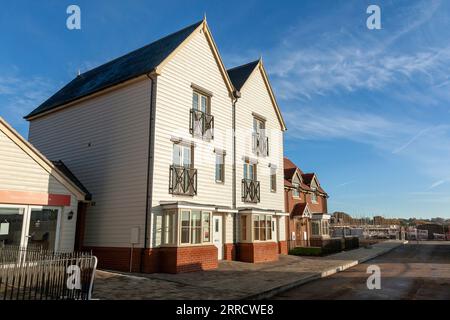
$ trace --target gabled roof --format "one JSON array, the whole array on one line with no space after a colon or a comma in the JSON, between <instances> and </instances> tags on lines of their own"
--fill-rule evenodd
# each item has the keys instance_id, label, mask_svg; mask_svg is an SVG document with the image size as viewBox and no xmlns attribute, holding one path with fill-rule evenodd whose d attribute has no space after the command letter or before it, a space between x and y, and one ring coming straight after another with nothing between
<instances>
[{"instance_id":1,"label":"gabled roof","mask_svg":"<svg viewBox=\"0 0 450 320\"><path fill-rule=\"evenodd\" d=\"M241 90L241 89L245 83L257 66L259 64L259 60L258 60L251 62L244 65L238 66L227 70L227 71L234 86L237 90Z\"/></svg>"},{"instance_id":2,"label":"gabled roof","mask_svg":"<svg viewBox=\"0 0 450 320\"><path fill-rule=\"evenodd\" d=\"M203 28L220 68L229 91L232 93L233 87L214 42L212 36L205 19L204 19L185 28L129 53L84 73L78 76L25 117L28 120L37 116L51 111L62 106L86 97L101 91L147 74L159 74L163 66L191 36L198 28Z\"/></svg>"},{"instance_id":3,"label":"gabled roof","mask_svg":"<svg viewBox=\"0 0 450 320\"><path fill-rule=\"evenodd\" d=\"M308 215L309 211L310 213L307 203L297 203L293 208L291 213L293 217L294 216L304 216L306 212L306 215Z\"/></svg>"},{"instance_id":4,"label":"gabled roof","mask_svg":"<svg viewBox=\"0 0 450 320\"><path fill-rule=\"evenodd\" d=\"M283 131L287 130L285 122L282 116L281 111L277 102L272 88L269 81L268 76L263 64L262 59L260 59L249 63L229 69L228 70L228 74L235 88L239 91L243 89L247 81L256 70L260 70L271 100L275 109L280 124Z\"/></svg>"},{"instance_id":5,"label":"gabled roof","mask_svg":"<svg viewBox=\"0 0 450 320\"><path fill-rule=\"evenodd\" d=\"M314 179L316 180L317 186L317 191L325 195L327 195L327 194L323 189L320 184L315 173L306 173L302 175L304 183L307 184L311 189L311 184Z\"/></svg>"},{"instance_id":6,"label":"gabled roof","mask_svg":"<svg viewBox=\"0 0 450 320\"><path fill-rule=\"evenodd\" d=\"M292 182L293 177L297 172L301 179L300 182L300 188L306 191L307 191L311 190L308 185L305 184L302 177L303 173L301 169L294 164L291 160L284 156L283 160L285 184L284 183L285 187L293 187Z\"/></svg>"},{"instance_id":7,"label":"gabled roof","mask_svg":"<svg viewBox=\"0 0 450 320\"><path fill-rule=\"evenodd\" d=\"M82 74L78 76L25 117L27 119L62 105L131 79L151 72L173 51L204 21L200 21L152 43L113 60Z\"/></svg>"},{"instance_id":8,"label":"gabled roof","mask_svg":"<svg viewBox=\"0 0 450 320\"><path fill-rule=\"evenodd\" d=\"M36 149L15 130L0 116L0 131L2 132L31 158L46 171L51 175L66 188L76 196L79 201L88 200L87 197L88 193L79 186L69 177ZM73 178L76 179L74 175Z\"/></svg>"}]
</instances>

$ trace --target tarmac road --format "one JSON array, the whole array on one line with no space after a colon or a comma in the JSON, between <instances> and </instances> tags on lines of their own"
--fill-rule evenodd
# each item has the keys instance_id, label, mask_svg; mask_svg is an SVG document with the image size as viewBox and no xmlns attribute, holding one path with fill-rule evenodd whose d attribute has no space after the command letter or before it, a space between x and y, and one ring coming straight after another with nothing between
<instances>
[{"instance_id":1,"label":"tarmac road","mask_svg":"<svg viewBox=\"0 0 450 320\"><path fill-rule=\"evenodd\" d=\"M329 277L320 279L290 290L275 296L273 299L300 300L335 300L339 299L360 300L385 299L409 300L420 299L418 300L441 299L450 300L450 241L425 241L418 243L414 242L401 246L386 254ZM381 273L381 289L368 290L366 282L370 274L366 273L369 265L376 265L380 267Z\"/></svg>"}]
</instances>

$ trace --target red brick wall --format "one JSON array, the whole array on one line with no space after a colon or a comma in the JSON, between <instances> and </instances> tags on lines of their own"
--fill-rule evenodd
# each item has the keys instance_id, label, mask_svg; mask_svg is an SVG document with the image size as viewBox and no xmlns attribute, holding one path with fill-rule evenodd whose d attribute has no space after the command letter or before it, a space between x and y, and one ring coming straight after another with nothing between
<instances>
[{"instance_id":1,"label":"red brick wall","mask_svg":"<svg viewBox=\"0 0 450 320\"><path fill-rule=\"evenodd\" d=\"M274 261L278 260L278 243L274 242L262 242L258 243L238 243L239 248L239 252L238 259L240 261L254 263Z\"/></svg>"},{"instance_id":2,"label":"red brick wall","mask_svg":"<svg viewBox=\"0 0 450 320\"><path fill-rule=\"evenodd\" d=\"M218 249L213 245L208 246L182 247L160 248L159 259L161 272L172 273L180 273L197 271L215 269L218 267Z\"/></svg>"},{"instance_id":3,"label":"red brick wall","mask_svg":"<svg viewBox=\"0 0 450 320\"><path fill-rule=\"evenodd\" d=\"M309 208L312 213L316 212L317 213L326 213L327 211L327 200L325 197L318 195L317 198L317 203L313 203L311 199L311 194L307 194L306 196L306 200Z\"/></svg>"},{"instance_id":4,"label":"red brick wall","mask_svg":"<svg viewBox=\"0 0 450 320\"><path fill-rule=\"evenodd\" d=\"M224 244L224 255L223 259L225 260L232 261L236 260L236 245L234 244Z\"/></svg>"},{"instance_id":5,"label":"red brick wall","mask_svg":"<svg viewBox=\"0 0 450 320\"><path fill-rule=\"evenodd\" d=\"M142 248L135 248L133 251L132 272L141 272L141 258L143 258L142 272L147 273L163 272L168 273L179 273L214 269L218 267L218 253L217 248L213 245L207 246L185 247L167 247L143 250ZM84 247L85 251L92 251L94 255L98 257L98 268L130 272L130 266L131 248L97 247Z\"/></svg>"},{"instance_id":6,"label":"red brick wall","mask_svg":"<svg viewBox=\"0 0 450 320\"><path fill-rule=\"evenodd\" d=\"M105 247L83 247L83 251L92 251L93 255L97 256L98 262L98 267L104 269L116 270L121 271L129 272L130 268L131 248ZM132 272L140 272L140 267L142 252L142 248L135 248L133 251Z\"/></svg>"},{"instance_id":7,"label":"red brick wall","mask_svg":"<svg viewBox=\"0 0 450 320\"><path fill-rule=\"evenodd\" d=\"M288 248L287 241L279 241L278 244L278 253L280 254L284 254L284 255L288 254Z\"/></svg>"}]
</instances>

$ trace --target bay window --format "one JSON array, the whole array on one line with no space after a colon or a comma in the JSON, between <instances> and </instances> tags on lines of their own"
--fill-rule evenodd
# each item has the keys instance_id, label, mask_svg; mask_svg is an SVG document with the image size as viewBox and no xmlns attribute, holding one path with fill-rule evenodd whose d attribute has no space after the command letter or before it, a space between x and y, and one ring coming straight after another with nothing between
<instances>
[{"instance_id":1,"label":"bay window","mask_svg":"<svg viewBox=\"0 0 450 320\"><path fill-rule=\"evenodd\" d=\"M272 217L271 215L256 215L254 216L253 217L253 228L254 240L257 241L263 241L272 240L272 228L273 224Z\"/></svg>"},{"instance_id":2,"label":"bay window","mask_svg":"<svg viewBox=\"0 0 450 320\"><path fill-rule=\"evenodd\" d=\"M163 229L164 239L163 243L167 245L172 245L176 243L176 239L175 235L176 235L175 231L176 225L176 212L174 211L169 211L164 214L163 225Z\"/></svg>"},{"instance_id":3,"label":"bay window","mask_svg":"<svg viewBox=\"0 0 450 320\"><path fill-rule=\"evenodd\" d=\"M211 212L207 212L198 210L181 210L181 225L180 236L181 236L180 243L183 245L190 244L194 244L211 243L211 234L210 230L211 226Z\"/></svg>"},{"instance_id":4,"label":"bay window","mask_svg":"<svg viewBox=\"0 0 450 320\"><path fill-rule=\"evenodd\" d=\"M321 235L320 230L320 221L312 221L311 223L312 235L316 236L320 236Z\"/></svg>"},{"instance_id":5,"label":"bay window","mask_svg":"<svg viewBox=\"0 0 450 320\"><path fill-rule=\"evenodd\" d=\"M240 221L241 239L242 241L246 241L247 239L247 216L242 216L240 217Z\"/></svg>"}]
</instances>

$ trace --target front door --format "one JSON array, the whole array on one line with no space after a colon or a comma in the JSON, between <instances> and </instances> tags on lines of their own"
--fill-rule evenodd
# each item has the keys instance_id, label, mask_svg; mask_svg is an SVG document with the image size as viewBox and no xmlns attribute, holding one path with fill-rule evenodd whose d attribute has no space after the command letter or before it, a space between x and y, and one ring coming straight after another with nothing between
<instances>
[{"instance_id":1,"label":"front door","mask_svg":"<svg viewBox=\"0 0 450 320\"><path fill-rule=\"evenodd\" d=\"M213 216L213 240L214 244L218 249L218 259L221 260L223 259L223 234L222 229L223 231L222 224L222 216Z\"/></svg>"}]
</instances>

